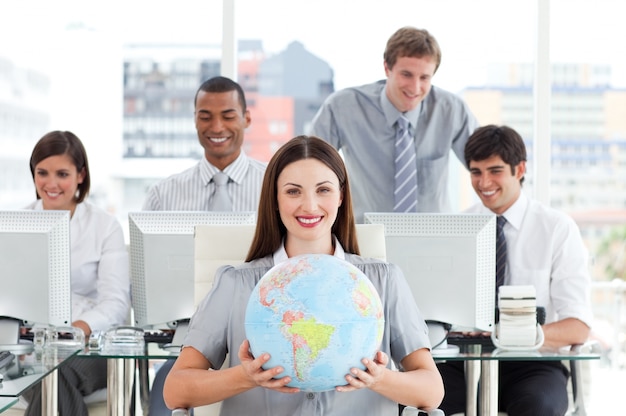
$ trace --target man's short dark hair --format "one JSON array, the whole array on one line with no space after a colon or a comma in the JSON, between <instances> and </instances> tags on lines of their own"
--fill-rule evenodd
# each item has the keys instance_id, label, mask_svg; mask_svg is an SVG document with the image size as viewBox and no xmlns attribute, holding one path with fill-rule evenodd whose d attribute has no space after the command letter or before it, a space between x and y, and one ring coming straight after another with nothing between
<instances>
[{"instance_id":1,"label":"man's short dark hair","mask_svg":"<svg viewBox=\"0 0 626 416\"><path fill-rule=\"evenodd\" d=\"M469 168L470 161L480 161L485 160L493 156L498 156L507 164L511 166L512 174L517 165L521 162L527 160L526 146L521 136L513 129L507 126L486 125L475 130L468 140L465 148L464 155L466 164Z\"/></svg>"},{"instance_id":2,"label":"man's short dark hair","mask_svg":"<svg viewBox=\"0 0 626 416\"><path fill-rule=\"evenodd\" d=\"M220 76L216 76L205 81L201 84L196 93L194 99L194 108L195 108L197 97L199 92L202 91L210 93L221 93L236 90L238 94L240 104L242 108L242 112L245 113L247 109L247 106L244 91L238 83L226 77Z\"/></svg>"}]
</instances>

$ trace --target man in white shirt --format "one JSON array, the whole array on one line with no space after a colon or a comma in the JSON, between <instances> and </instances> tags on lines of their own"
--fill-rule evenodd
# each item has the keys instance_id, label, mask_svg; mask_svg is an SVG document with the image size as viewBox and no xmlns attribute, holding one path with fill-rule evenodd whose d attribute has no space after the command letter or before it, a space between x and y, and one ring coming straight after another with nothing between
<instances>
[{"instance_id":1,"label":"man in white shirt","mask_svg":"<svg viewBox=\"0 0 626 416\"><path fill-rule=\"evenodd\" d=\"M504 285L532 285L536 288L537 304L546 308L546 322L542 327L545 338L544 346L554 348L586 342L589 334L592 317L590 301L590 278L588 266L588 255L577 226L573 220L565 214L530 199L521 190L526 170L526 147L517 131L505 126L488 125L477 129L469 139L464 152L473 187L482 202L468 212L494 213L505 218L504 231L507 249L506 271ZM560 361L502 361L499 372L499 410L507 412L509 416L530 415L564 415L569 405L566 388L568 373ZM438 365L443 377L446 393L441 409L448 415L465 410L465 384L462 366L452 363Z\"/></svg>"},{"instance_id":2,"label":"man in white shirt","mask_svg":"<svg viewBox=\"0 0 626 416\"><path fill-rule=\"evenodd\" d=\"M246 104L244 92L239 84L226 77L217 76L205 81L199 88L195 97L195 108L194 117L199 141L205 151L204 158L196 165L180 173L172 175L153 186L149 191L143 206L143 210L156 211L205 211L228 210L237 212L248 211L257 211L266 163L246 157L242 147L244 136L244 130L251 124L251 116ZM166 406L163 400L163 383L175 360L167 360L156 374L150 397L149 416L168 416L172 413ZM230 207L224 209L224 205L215 206L217 190L216 177L222 173L228 176L226 187Z\"/></svg>"}]
</instances>

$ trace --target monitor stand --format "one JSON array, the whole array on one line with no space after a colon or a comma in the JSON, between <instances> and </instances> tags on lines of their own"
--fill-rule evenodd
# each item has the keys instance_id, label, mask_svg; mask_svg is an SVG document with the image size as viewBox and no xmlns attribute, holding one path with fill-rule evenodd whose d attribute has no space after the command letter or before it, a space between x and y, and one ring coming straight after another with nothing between
<instances>
[{"instance_id":1,"label":"monitor stand","mask_svg":"<svg viewBox=\"0 0 626 416\"><path fill-rule=\"evenodd\" d=\"M427 324L429 332L429 337L432 348L430 353L434 356L443 355L447 356L459 353L460 349L457 345L448 345L446 340L450 325L442 322L432 321L427 321Z\"/></svg>"}]
</instances>

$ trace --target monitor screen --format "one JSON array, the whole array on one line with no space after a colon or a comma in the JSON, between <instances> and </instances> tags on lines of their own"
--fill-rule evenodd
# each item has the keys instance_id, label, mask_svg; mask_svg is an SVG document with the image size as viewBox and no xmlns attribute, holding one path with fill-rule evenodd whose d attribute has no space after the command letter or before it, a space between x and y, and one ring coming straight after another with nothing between
<instances>
[{"instance_id":1,"label":"monitor screen","mask_svg":"<svg viewBox=\"0 0 626 416\"><path fill-rule=\"evenodd\" d=\"M15 211L0 211L0 316L12 317L23 321L27 325L43 325L66 326L71 325L70 247L70 211L50 210L17 210Z\"/></svg>"},{"instance_id":2,"label":"monitor screen","mask_svg":"<svg viewBox=\"0 0 626 416\"><path fill-rule=\"evenodd\" d=\"M463 213L451 214L429 213L365 213L365 223L384 223L387 254L387 260L400 266L408 282L418 307L426 320L446 323L456 327L491 331L494 325L495 297L495 272L496 216L491 214L477 214Z\"/></svg>"},{"instance_id":3,"label":"monitor screen","mask_svg":"<svg viewBox=\"0 0 626 416\"><path fill-rule=\"evenodd\" d=\"M256 212L210 212L188 211L143 211L129 213L130 261L130 269L132 285L132 302L135 325L142 327L153 327L170 328L175 327L176 321L189 319L195 310L194 297L194 231L196 225L219 224L256 224Z\"/></svg>"}]
</instances>

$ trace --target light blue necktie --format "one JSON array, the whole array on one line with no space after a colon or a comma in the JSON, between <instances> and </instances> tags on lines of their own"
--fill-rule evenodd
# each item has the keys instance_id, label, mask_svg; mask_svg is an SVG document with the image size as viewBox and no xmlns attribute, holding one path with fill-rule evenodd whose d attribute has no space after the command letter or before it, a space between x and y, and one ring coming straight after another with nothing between
<instances>
[{"instance_id":1,"label":"light blue necktie","mask_svg":"<svg viewBox=\"0 0 626 416\"><path fill-rule=\"evenodd\" d=\"M395 179L394 202L394 212L415 212L417 208L417 174L415 145L409 129L410 123L406 117L402 116L397 120L397 125L395 145Z\"/></svg>"},{"instance_id":2,"label":"light blue necktie","mask_svg":"<svg viewBox=\"0 0 626 416\"><path fill-rule=\"evenodd\" d=\"M213 177L213 181L215 184L215 191L211 199L210 204L209 211L232 211L232 202L228 194L227 184L229 180L228 175L222 172L217 172Z\"/></svg>"}]
</instances>

